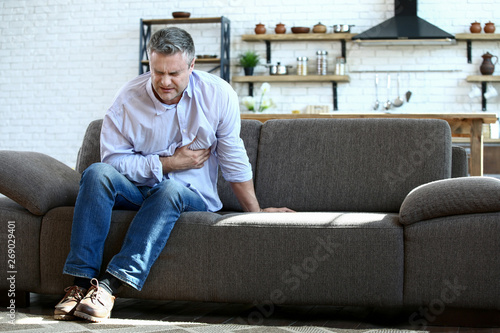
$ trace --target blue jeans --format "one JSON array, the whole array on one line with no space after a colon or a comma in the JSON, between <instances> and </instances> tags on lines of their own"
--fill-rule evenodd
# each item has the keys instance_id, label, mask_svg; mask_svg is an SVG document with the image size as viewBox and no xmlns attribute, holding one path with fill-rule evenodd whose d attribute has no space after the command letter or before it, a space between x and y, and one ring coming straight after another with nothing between
<instances>
[{"instance_id":1,"label":"blue jeans","mask_svg":"<svg viewBox=\"0 0 500 333\"><path fill-rule=\"evenodd\" d=\"M72 227L70 252L65 263L63 274L86 278L97 278L101 269L104 246L110 226L113 207L138 211L130 224L120 252L114 256L107 266L107 272L136 289L141 290L152 266L165 246L174 225L182 212L191 211L207 211L206 205L200 196L187 187L180 184L174 180L166 179L154 187L139 187L135 185L113 167L103 163L96 163L87 168L82 175L78 197L76 202Z\"/></svg>"}]
</instances>

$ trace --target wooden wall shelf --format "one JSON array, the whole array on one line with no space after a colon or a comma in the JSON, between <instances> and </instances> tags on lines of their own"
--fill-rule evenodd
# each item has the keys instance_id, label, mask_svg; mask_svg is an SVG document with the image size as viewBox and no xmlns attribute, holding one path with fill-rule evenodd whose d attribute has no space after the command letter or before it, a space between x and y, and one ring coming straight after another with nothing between
<instances>
[{"instance_id":1,"label":"wooden wall shelf","mask_svg":"<svg viewBox=\"0 0 500 333\"><path fill-rule=\"evenodd\" d=\"M220 23L221 21L221 17L208 17L206 18L183 18L161 19L144 19L143 18L142 23L146 25L172 24L179 24L183 23L188 24L211 23Z\"/></svg>"},{"instance_id":2,"label":"wooden wall shelf","mask_svg":"<svg viewBox=\"0 0 500 333\"><path fill-rule=\"evenodd\" d=\"M232 79L233 82L245 83L249 83L249 95L253 97L253 84L257 82L302 82L300 83L309 82L329 82L332 84L333 102L333 107L334 111L338 111L337 82L350 82L350 77L346 75L262 75L260 76L233 76Z\"/></svg>"},{"instance_id":3,"label":"wooden wall shelf","mask_svg":"<svg viewBox=\"0 0 500 333\"><path fill-rule=\"evenodd\" d=\"M246 83L255 82L350 82L350 77L346 75L263 75L261 76L233 76L232 79L233 82L248 82Z\"/></svg>"},{"instance_id":4,"label":"wooden wall shelf","mask_svg":"<svg viewBox=\"0 0 500 333\"><path fill-rule=\"evenodd\" d=\"M484 95L487 90L487 83L490 82L500 82L500 76L486 75L473 75L471 76L467 76L466 81L468 82L472 82L481 83L482 89L481 99L482 101L482 111L487 111L487 104Z\"/></svg>"},{"instance_id":5,"label":"wooden wall shelf","mask_svg":"<svg viewBox=\"0 0 500 333\"><path fill-rule=\"evenodd\" d=\"M341 43L341 54L346 60L346 41L350 40L357 34L347 33L301 33L297 34L291 33L286 34L248 34L241 37L243 41L252 42L265 42L266 46L266 61L269 65L271 62L271 42L277 41L281 42L285 42L287 41L292 42L315 41L320 41L324 42L329 41L337 41Z\"/></svg>"},{"instance_id":6,"label":"wooden wall shelf","mask_svg":"<svg viewBox=\"0 0 500 333\"><path fill-rule=\"evenodd\" d=\"M500 40L500 33L487 34L485 33L474 33L476 34L470 33L460 33L455 35L456 40L464 40L479 41L483 40L490 41L496 41Z\"/></svg>"},{"instance_id":7,"label":"wooden wall shelf","mask_svg":"<svg viewBox=\"0 0 500 333\"><path fill-rule=\"evenodd\" d=\"M294 42L317 41L323 42L332 41L336 41L341 43L341 54L346 60L346 41L351 39L357 34L345 33L308 33L296 34L292 33L278 34L249 34L240 36L242 40L248 42L265 42L266 46L266 60L267 64L271 64L271 42ZM333 94L333 110L338 111L337 82L350 82L349 76L343 75L307 75L303 76L295 75L267 75L265 76L232 76L232 82L240 82L249 84L249 95L253 97L253 82L331 82Z\"/></svg>"},{"instance_id":8,"label":"wooden wall shelf","mask_svg":"<svg viewBox=\"0 0 500 333\"><path fill-rule=\"evenodd\" d=\"M220 63L221 59L219 58L203 58L199 59L196 59L195 65L196 63L201 64L215 64ZM146 66L149 65L149 60L141 60L141 64Z\"/></svg>"},{"instance_id":9,"label":"wooden wall shelf","mask_svg":"<svg viewBox=\"0 0 500 333\"><path fill-rule=\"evenodd\" d=\"M242 40L250 42L253 41L333 41L350 40L357 34L345 33L308 33L296 34L291 33L287 34L262 34L242 35Z\"/></svg>"},{"instance_id":10,"label":"wooden wall shelf","mask_svg":"<svg viewBox=\"0 0 500 333\"><path fill-rule=\"evenodd\" d=\"M467 82L500 82L500 76L488 75L475 75L471 76L467 76L467 79L466 77Z\"/></svg>"},{"instance_id":11,"label":"wooden wall shelf","mask_svg":"<svg viewBox=\"0 0 500 333\"><path fill-rule=\"evenodd\" d=\"M468 63L472 63L472 41L500 41L500 34L496 33L492 34L480 33L460 33L455 35L455 39L458 41L462 40L467 42L467 57Z\"/></svg>"}]
</instances>

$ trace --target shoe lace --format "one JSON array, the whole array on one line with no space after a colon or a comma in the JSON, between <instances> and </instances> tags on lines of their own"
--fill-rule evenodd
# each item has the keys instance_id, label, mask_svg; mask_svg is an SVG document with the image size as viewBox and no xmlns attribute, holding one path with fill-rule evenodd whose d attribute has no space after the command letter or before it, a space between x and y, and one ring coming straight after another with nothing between
<instances>
[{"instance_id":1,"label":"shoe lace","mask_svg":"<svg viewBox=\"0 0 500 333\"><path fill-rule=\"evenodd\" d=\"M100 296L103 291L101 287L100 288L99 283L97 279L93 278L91 281L91 285L95 287L95 291L90 296L92 301L98 301L101 303L102 303L99 299Z\"/></svg>"},{"instance_id":2,"label":"shoe lace","mask_svg":"<svg viewBox=\"0 0 500 333\"><path fill-rule=\"evenodd\" d=\"M78 301L82 300L84 296L84 292L83 291L80 287L76 286L71 286L64 289L64 290L67 294L69 291L69 293L66 298L66 300L68 300L72 298L74 298Z\"/></svg>"}]
</instances>

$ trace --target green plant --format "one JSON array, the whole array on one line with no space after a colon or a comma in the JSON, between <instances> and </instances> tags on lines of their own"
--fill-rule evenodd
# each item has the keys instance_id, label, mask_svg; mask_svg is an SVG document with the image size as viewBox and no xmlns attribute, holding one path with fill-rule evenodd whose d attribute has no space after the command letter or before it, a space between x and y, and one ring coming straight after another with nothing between
<instances>
[{"instance_id":1,"label":"green plant","mask_svg":"<svg viewBox=\"0 0 500 333\"><path fill-rule=\"evenodd\" d=\"M259 56L256 52L252 51L247 51L243 53L239 56L240 61L240 65L245 68L249 68L257 66L260 60Z\"/></svg>"}]
</instances>

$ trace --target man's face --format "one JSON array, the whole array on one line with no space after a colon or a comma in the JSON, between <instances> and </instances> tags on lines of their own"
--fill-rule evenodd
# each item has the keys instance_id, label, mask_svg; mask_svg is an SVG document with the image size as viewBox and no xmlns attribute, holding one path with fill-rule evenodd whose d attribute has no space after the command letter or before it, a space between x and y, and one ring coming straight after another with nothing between
<instances>
[{"instance_id":1,"label":"man's face","mask_svg":"<svg viewBox=\"0 0 500 333\"><path fill-rule=\"evenodd\" d=\"M194 66L194 60L188 65L183 54L179 52L173 55L166 55L156 52L152 52L150 56L150 65L153 89L157 98L163 103L168 104L174 104L178 103L182 96L183 91L186 89L189 81L189 77L193 70Z\"/></svg>"}]
</instances>

